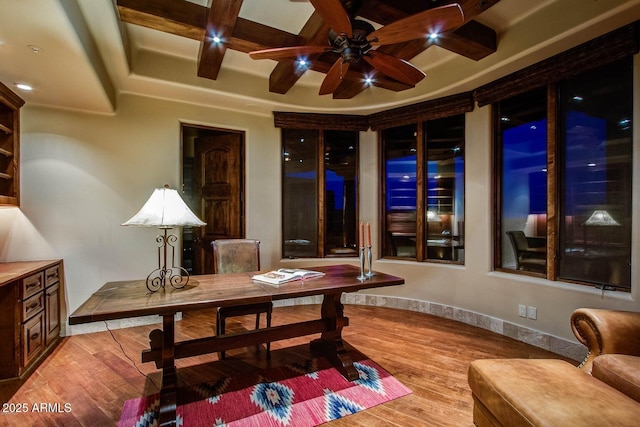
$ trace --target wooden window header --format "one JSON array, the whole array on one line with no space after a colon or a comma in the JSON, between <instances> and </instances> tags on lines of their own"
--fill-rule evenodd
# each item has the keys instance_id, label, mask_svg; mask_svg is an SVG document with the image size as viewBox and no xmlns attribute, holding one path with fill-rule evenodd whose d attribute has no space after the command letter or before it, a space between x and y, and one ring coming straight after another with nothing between
<instances>
[{"instance_id":1,"label":"wooden window header","mask_svg":"<svg viewBox=\"0 0 640 427\"><path fill-rule=\"evenodd\" d=\"M299 129L345 130L346 131L366 131L369 127L368 116L331 114L303 113L279 112L274 112L274 124L276 128Z\"/></svg>"},{"instance_id":2,"label":"wooden window header","mask_svg":"<svg viewBox=\"0 0 640 427\"><path fill-rule=\"evenodd\" d=\"M476 89L474 93L474 97L479 107L500 101L525 92L578 74L635 54L639 51L638 22L628 25L530 66L520 70Z\"/></svg>"},{"instance_id":3,"label":"wooden window header","mask_svg":"<svg viewBox=\"0 0 640 427\"><path fill-rule=\"evenodd\" d=\"M447 97L415 104L372 114L368 116L329 114L274 112L274 124L276 128L301 129L342 130L355 131L365 131L369 129L376 130L461 114L472 111L474 106L472 92Z\"/></svg>"},{"instance_id":4,"label":"wooden window header","mask_svg":"<svg viewBox=\"0 0 640 427\"><path fill-rule=\"evenodd\" d=\"M452 116L473 111L474 105L474 101L471 92L467 92L434 100L427 101L372 114L368 117L370 126L372 130L377 130L394 127Z\"/></svg>"}]
</instances>

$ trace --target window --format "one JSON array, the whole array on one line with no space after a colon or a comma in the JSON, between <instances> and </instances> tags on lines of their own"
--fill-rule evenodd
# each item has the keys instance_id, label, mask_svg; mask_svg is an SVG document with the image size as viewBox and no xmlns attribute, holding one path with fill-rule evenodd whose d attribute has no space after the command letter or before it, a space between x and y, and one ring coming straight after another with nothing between
<instances>
[{"instance_id":1,"label":"window","mask_svg":"<svg viewBox=\"0 0 640 427\"><path fill-rule=\"evenodd\" d=\"M416 124L412 124L384 129L381 133L384 175L384 229L386 238L383 247L383 256L415 259L419 261L435 261L463 263L464 257L464 114L431 120Z\"/></svg>"},{"instance_id":2,"label":"window","mask_svg":"<svg viewBox=\"0 0 640 427\"><path fill-rule=\"evenodd\" d=\"M282 129L283 151L283 257L357 256L356 246L357 216L357 171L358 135L357 131Z\"/></svg>"},{"instance_id":3,"label":"window","mask_svg":"<svg viewBox=\"0 0 640 427\"><path fill-rule=\"evenodd\" d=\"M497 119L499 123L500 159L497 163L501 166L502 174L500 189L500 219L501 267L546 274L547 198L547 92L545 87L500 102L497 107Z\"/></svg>"},{"instance_id":4,"label":"window","mask_svg":"<svg viewBox=\"0 0 640 427\"><path fill-rule=\"evenodd\" d=\"M628 57L532 91L494 103L497 134L497 163L501 168L498 186L499 226L497 267L546 277L616 289L630 289L631 235L632 163L633 59Z\"/></svg>"},{"instance_id":5,"label":"window","mask_svg":"<svg viewBox=\"0 0 640 427\"><path fill-rule=\"evenodd\" d=\"M633 66L630 57L562 82L559 87L560 180L560 229L558 278L573 280L618 288L630 288L631 278L630 265L631 259L632 139L633 87Z\"/></svg>"}]
</instances>

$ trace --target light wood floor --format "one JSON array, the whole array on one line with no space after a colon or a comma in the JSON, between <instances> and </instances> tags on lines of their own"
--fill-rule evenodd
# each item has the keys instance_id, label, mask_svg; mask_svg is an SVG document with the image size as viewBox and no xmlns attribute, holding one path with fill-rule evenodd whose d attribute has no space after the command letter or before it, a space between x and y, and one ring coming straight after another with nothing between
<instances>
[{"instance_id":1,"label":"light wood floor","mask_svg":"<svg viewBox=\"0 0 640 427\"><path fill-rule=\"evenodd\" d=\"M424 314L380 307L346 305L344 314L350 318L350 325L343 332L344 340L375 361L413 390L412 394L331 423L330 426L472 426L472 398L467 382L467 367L472 360L483 358L560 358L554 354L488 331L453 321ZM148 333L158 326L150 325L112 331L115 340L108 331L65 338L55 351L25 382L0 382L0 396L4 409L0 416L0 426L91 426L102 427L116 425L125 400L157 392L155 384L160 384L160 374L153 363L140 363L140 351L148 347ZM308 343L311 336L272 343L272 356L269 362L265 357L265 352L252 348L228 351L226 361L218 361L215 354L177 361L180 383L197 383L223 375L271 365L277 366L308 355ZM215 334L215 313L210 310L185 314L176 329L176 338L180 340ZM319 305L275 308L273 325L317 318ZM228 329L253 327L254 317L228 319ZM48 404L49 409L61 408L59 412L34 412L33 405ZM19 407L27 408L27 413L10 413Z\"/></svg>"}]
</instances>

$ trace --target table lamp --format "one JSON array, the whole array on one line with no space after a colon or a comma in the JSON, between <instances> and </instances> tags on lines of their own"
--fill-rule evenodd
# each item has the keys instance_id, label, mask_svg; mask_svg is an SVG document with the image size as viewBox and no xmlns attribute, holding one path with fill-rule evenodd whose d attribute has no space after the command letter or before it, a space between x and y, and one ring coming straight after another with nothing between
<instances>
[{"instance_id":1,"label":"table lamp","mask_svg":"<svg viewBox=\"0 0 640 427\"><path fill-rule=\"evenodd\" d=\"M188 283L189 273L183 267L174 265L175 257L175 246L172 244L178 241L177 235L167 233L170 228L187 226L199 227L207 224L200 220L188 207L175 189L171 189L167 184L163 188L155 189L151 196L137 214L120 225L127 226L157 227L164 232L157 236L156 241L158 245L158 267L149 274L146 280L146 285L150 292L155 292L165 287L166 283L177 289L183 288ZM171 264L167 266L167 251L171 247Z\"/></svg>"},{"instance_id":2,"label":"table lamp","mask_svg":"<svg viewBox=\"0 0 640 427\"><path fill-rule=\"evenodd\" d=\"M589 226L621 226L606 210L594 210L590 216L585 222L584 225Z\"/></svg>"}]
</instances>

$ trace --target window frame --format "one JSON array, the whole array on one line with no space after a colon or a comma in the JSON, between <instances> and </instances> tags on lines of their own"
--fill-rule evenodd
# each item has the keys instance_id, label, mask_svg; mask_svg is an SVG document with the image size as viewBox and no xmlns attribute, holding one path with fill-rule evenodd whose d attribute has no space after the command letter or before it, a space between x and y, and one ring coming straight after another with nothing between
<instances>
[{"instance_id":1,"label":"window frame","mask_svg":"<svg viewBox=\"0 0 640 427\"><path fill-rule=\"evenodd\" d=\"M559 258L561 217L562 193L561 184L563 148L560 143L563 123L560 117L560 89L562 81L580 74L576 73L571 76L546 84L547 154L547 189L546 254L547 260L545 274L519 270L502 266L503 241L502 236L502 197L501 193L504 175L502 153L503 149L500 102L510 98L508 96L492 103L493 142L492 146L493 152L494 172L492 181L494 209L493 224L494 270L514 274L541 277L551 281L558 281L609 290L615 290L625 292L631 292L632 283L627 286L608 285L575 279L560 277L560 262ZM599 65L603 66L617 61L628 60L635 64L632 57L627 56ZM632 81L631 94L634 90L635 81ZM591 67L587 72L600 67ZM628 196L633 197L633 188ZM528 90L536 90L535 85ZM630 152L633 163L634 154ZM518 91L514 96L525 91ZM631 187L633 184L633 177L631 177Z\"/></svg>"},{"instance_id":2,"label":"window frame","mask_svg":"<svg viewBox=\"0 0 640 427\"><path fill-rule=\"evenodd\" d=\"M317 223L316 236L317 240L315 256L309 256L309 258L358 257L357 250L352 254L326 254L327 225L326 176L327 168L325 163L326 133L333 131L354 132L355 148L354 146L355 170L355 184L356 188L355 201L355 215L356 221L352 231L354 236L357 236L357 231L359 214L360 198L359 184L360 178L360 163L359 156L360 136L358 130L346 129L316 129L317 138L316 157L315 162L317 194L316 201L316 213ZM284 212L285 208L285 187L286 173L285 168L286 164L285 159L285 137L284 135L287 130L311 130L306 128L290 128L281 128L281 192L282 196L281 207L283 211L281 229L283 230L281 242L281 250L282 258L295 256L290 255L286 255L286 242L284 238L286 223Z\"/></svg>"},{"instance_id":3,"label":"window frame","mask_svg":"<svg viewBox=\"0 0 640 427\"><path fill-rule=\"evenodd\" d=\"M379 205L381 236L388 236L387 215L394 212L387 212L386 203L388 192L386 181L387 173L386 160L386 143L383 130L410 125L415 126L416 172L415 246L416 252L416 257L385 255L390 252L391 243L388 238L381 239L381 257L388 259L400 259L419 262L438 263L458 265L464 265L464 256L462 261L455 259L441 259L428 257L428 250L429 246L426 238L428 234L427 212L428 206L427 202L428 198L428 137L425 131L425 126L428 122L450 117L461 116L463 125L466 129L466 112L455 111L455 114L442 114L437 117L429 118L396 126L389 126L379 130L378 136L381 201ZM466 202L466 171L467 163L465 158L464 165L464 183L462 198ZM466 139L466 130L463 135L463 144Z\"/></svg>"}]
</instances>

